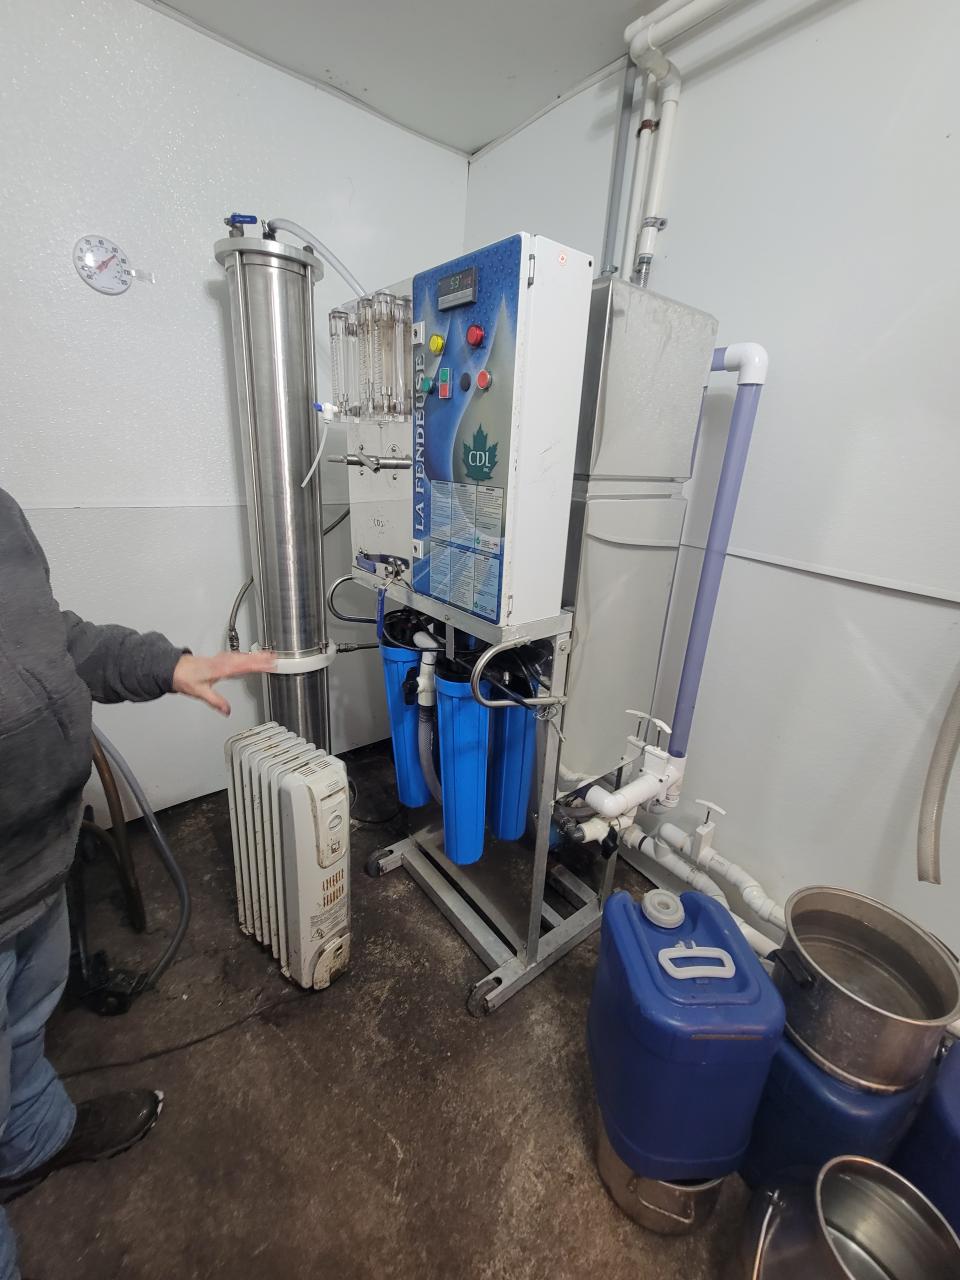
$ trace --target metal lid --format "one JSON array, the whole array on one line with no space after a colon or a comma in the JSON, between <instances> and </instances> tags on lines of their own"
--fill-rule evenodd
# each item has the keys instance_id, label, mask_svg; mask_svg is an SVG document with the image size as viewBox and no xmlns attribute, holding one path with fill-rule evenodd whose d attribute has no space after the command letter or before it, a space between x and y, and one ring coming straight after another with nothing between
<instances>
[{"instance_id":1,"label":"metal lid","mask_svg":"<svg viewBox=\"0 0 960 1280\"><path fill-rule=\"evenodd\" d=\"M659 927L671 929L677 928L684 923L686 916L680 897L673 893L662 889L654 889L645 894L641 902L641 908L647 920Z\"/></svg>"},{"instance_id":2,"label":"metal lid","mask_svg":"<svg viewBox=\"0 0 960 1280\"><path fill-rule=\"evenodd\" d=\"M296 246L279 240L271 240L249 236L236 236L222 239L216 242L214 247L215 257L220 264L225 266L233 254L257 255L259 260L272 260L272 265L285 266L308 266L317 272L318 278L323 276L323 262L319 257L300 246Z\"/></svg>"}]
</instances>

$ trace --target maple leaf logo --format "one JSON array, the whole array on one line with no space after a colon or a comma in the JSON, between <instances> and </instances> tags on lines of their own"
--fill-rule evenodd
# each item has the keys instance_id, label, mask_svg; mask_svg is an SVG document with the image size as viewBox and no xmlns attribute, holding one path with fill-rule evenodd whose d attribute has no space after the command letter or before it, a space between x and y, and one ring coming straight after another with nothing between
<instances>
[{"instance_id":1,"label":"maple leaf logo","mask_svg":"<svg viewBox=\"0 0 960 1280\"><path fill-rule=\"evenodd\" d=\"M481 424L477 426L472 442L463 443L463 462L467 478L478 483L491 479L493 470L497 464L498 447L496 442L490 444Z\"/></svg>"}]
</instances>

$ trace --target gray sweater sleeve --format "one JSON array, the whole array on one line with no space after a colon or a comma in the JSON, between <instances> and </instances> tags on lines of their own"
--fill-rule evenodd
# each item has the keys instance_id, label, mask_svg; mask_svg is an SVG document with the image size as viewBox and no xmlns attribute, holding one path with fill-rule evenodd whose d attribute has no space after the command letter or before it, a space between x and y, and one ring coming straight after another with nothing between
<instances>
[{"instance_id":1,"label":"gray sweater sleeve","mask_svg":"<svg viewBox=\"0 0 960 1280\"><path fill-rule=\"evenodd\" d=\"M177 648L161 634L156 632L141 633L115 624L99 625L83 620L72 612L64 610L60 613L65 625L67 649L81 678L88 687L94 700L101 703L149 701L172 691L174 669L185 650Z\"/></svg>"},{"instance_id":2,"label":"gray sweater sleeve","mask_svg":"<svg viewBox=\"0 0 960 1280\"><path fill-rule=\"evenodd\" d=\"M67 650L80 677L88 687L94 700L101 703L150 701L172 691L174 670L180 657L189 650L177 647L158 632L140 633L116 624L99 625L84 620L71 611L61 610ZM49 582L49 567L45 554L22 511L21 518L28 537L42 563Z\"/></svg>"}]
</instances>

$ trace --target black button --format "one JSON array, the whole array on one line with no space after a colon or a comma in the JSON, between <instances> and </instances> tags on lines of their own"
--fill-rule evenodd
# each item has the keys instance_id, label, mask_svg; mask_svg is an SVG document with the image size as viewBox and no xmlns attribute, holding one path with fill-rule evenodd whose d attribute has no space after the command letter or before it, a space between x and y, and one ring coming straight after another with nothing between
<instances>
[{"instance_id":1,"label":"black button","mask_svg":"<svg viewBox=\"0 0 960 1280\"><path fill-rule=\"evenodd\" d=\"M468 372L464 372L460 378L460 389L465 392L469 390L471 386L471 376Z\"/></svg>"}]
</instances>

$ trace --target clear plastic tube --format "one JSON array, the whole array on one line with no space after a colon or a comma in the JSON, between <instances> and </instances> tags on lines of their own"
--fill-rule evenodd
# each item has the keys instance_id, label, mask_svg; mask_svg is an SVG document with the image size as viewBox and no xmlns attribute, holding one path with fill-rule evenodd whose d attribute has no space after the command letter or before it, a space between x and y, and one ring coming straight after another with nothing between
<instances>
[{"instance_id":1,"label":"clear plastic tube","mask_svg":"<svg viewBox=\"0 0 960 1280\"><path fill-rule=\"evenodd\" d=\"M958 684L944 717L932 755L923 791L918 828L917 868L919 881L937 884L941 884L940 851L940 833L944 808L950 777L960 745L960 684Z\"/></svg>"},{"instance_id":2,"label":"clear plastic tube","mask_svg":"<svg viewBox=\"0 0 960 1280\"><path fill-rule=\"evenodd\" d=\"M343 278L358 297L363 297L367 292L345 265L326 245L301 225L286 219L279 218L268 221L268 228L274 234L278 231L285 231L307 244Z\"/></svg>"}]
</instances>

